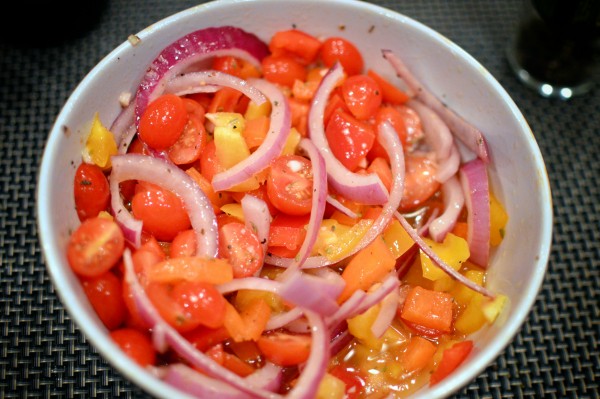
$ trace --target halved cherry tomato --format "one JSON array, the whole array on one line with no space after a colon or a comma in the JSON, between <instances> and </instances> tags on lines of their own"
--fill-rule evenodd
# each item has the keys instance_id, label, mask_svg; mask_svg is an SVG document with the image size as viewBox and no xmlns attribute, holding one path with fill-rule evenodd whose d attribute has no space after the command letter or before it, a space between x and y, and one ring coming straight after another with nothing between
<instances>
[{"instance_id":1,"label":"halved cherry tomato","mask_svg":"<svg viewBox=\"0 0 600 399\"><path fill-rule=\"evenodd\" d=\"M176 234L191 227L191 222L180 198L171 192L163 189L156 185L144 182L140 182L136 189L136 193L133 198L131 204L134 217L143 221L143 229L151 234L161 241L172 241Z\"/></svg>"},{"instance_id":2,"label":"halved cherry tomato","mask_svg":"<svg viewBox=\"0 0 600 399\"><path fill-rule=\"evenodd\" d=\"M84 220L70 237L67 250L67 258L71 267L76 274L85 277L94 277L102 275L117 264L123 253L125 245L124 236L118 225L112 220L99 217Z\"/></svg>"},{"instance_id":3,"label":"halved cherry tomato","mask_svg":"<svg viewBox=\"0 0 600 399\"><path fill-rule=\"evenodd\" d=\"M366 384L366 379L364 375L359 371L352 367L346 366L340 364L327 371L332 375L345 383L345 391L346 395L343 399L358 399L361 395L362 391Z\"/></svg>"},{"instance_id":4,"label":"halved cherry tomato","mask_svg":"<svg viewBox=\"0 0 600 399\"><path fill-rule=\"evenodd\" d=\"M420 118L413 109L406 106L382 106L377 112L375 116L377 126L384 121L389 121L396 131L403 145L404 146L413 144L418 140L423 137L423 132Z\"/></svg>"},{"instance_id":5,"label":"halved cherry tomato","mask_svg":"<svg viewBox=\"0 0 600 399\"><path fill-rule=\"evenodd\" d=\"M199 102L191 98L185 97L181 97L184 104L186 111L188 115L193 115L199 118L200 122L204 124L205 118L206 108Z\"/></svg>"},{"instance_id":6,"label":"halved cherry tomato","mask_svg":"<svg viewBox=\"0 0 600 399\"><path fill-rule=\"evenodd\" d=\"M332 152L341 163L347 168L352 171L356 169L361 161L371 149L375 140L375 133L372 125L366 122L358 120L351 115L338 109L332 116L326 127L325 131L328 142Z\"/></svg>"},{"instance_id":7,"label":"halved cherry tomato","mask_svg":"<svg viewBox=\"0 0 600 399\"><path fill-rule=\"evenodd\" d=\"M383 101L394 104L402 104L408 101L410 98L408 95L371 69L366 73L377 82L382 92Z\"/></svg>"},{"instance_id":8,"label":"halved cherry tomato","mask_svg":"<svg viewBox=\"0 0 600 399\"><path fill-rule=\"evenodd\" d=\"M82 286L87 297L100 319L109 330L113 330L119 327L125 320L127 313L126 306L122 294L122 286L121 281L113 272L109 271L99 276L82 279Z\"/></svg>"},{"instance_id":9,"label":"halved cherry tomato","mask_svg":"<svg viewBox=\"0 0 600 399\"><path fill-rule=\"evenodd\" d=\"M345 72L349 76L361 73L363 71L364 63L362 55L355 45L347 39L340 37L330 37L323 42L320 52L320 58L327 67L332 67L338 60L342 65Z\"/></svg>"},{"instance_id":10,"label":"halved cherry tomato","mask_svg":"<svg viewBox=\"0 0 600 399\"><path fill-rule=\"evenodd\" d=\"M360 74L348 77L343 83L341 87L343 98L351 113L359 120L365 120L370 118L375 115L382 102L382 95L378 83L368 75Z\"/></svg>"},{"instance_id":11,"label":"halved cherry tomato","mask_svg":"<svg viewBox=\"0 0 600 399\"><path fill-rule=\"evenodd\" d=\"M330 120L332 115L339 109L348 113L351 113L347 105L343 99L341 92L335 91L335 89L330 97L325 109L324 116L324 124L326 127Z\"/></svg>"},{"instance_id":12,"label":"halved cherry tomato","mask_svg":"<svg viewBox=\"0 0 600 399\"><path fill-rule=\"evenodd\" d=\"M228 87L224 87L217 91L214 95L212 100L207 110L209 113L222 112L234 112L238 103L242 96L241 92L233 88Z\"/></svg>"},{"instance_id":13,"label":"halved cherry tomato","mask_svg":"<svg viewBox=\"0 0 600 399\"><path fill-rule=\"evenodd\" d=\"M276 56L285 55L292 55L297 57L303 65L307 65L313 62L318 54L321 44L319 40L313 36L298 29L290 29L292 30L277 31L271 38L269 45L269 49L272 54Z\"/></svg>"},{"instance_id":14,"label":"halved cherry tomato","mask_svg":"<svg viewBox=\"0 0 600 399\"><path fill-rule=\"evenodd\" d=\"M141 116L139 124L139 133L141 140L148 144L152 148L160 150L166 149L175 143L181 135L188 120L188 115L183 101L179 96L172 94L164 94L151 102Z\"/></svg>"},{"instance_id":15,"label":"halved cherry tomato","mask_svg":"<svg viewBox=\"0 0 600 399\"><path fill-rule=\"evenodd\" d=\"M220 56L215 58L213 62L212 69L224 72L235 76L243 79L247 79L253 77L260 77L260 71L253 65L247 61L243 60L243 59L231 56Z\"/></svg>"},{"instance_id":16,"label":"halved cherry tomato","mask_svg":"<svg viewBox=\"0 0 600 399\"><path fill-rule=\"evenodd\" d=\"M232 222L224 225L219 228L219 252L221 256L229 260L233 268L233 273L235 278L246 277L252 276L261 268L264 258L263 250L257 235L243 224L238 222Z\"/></svg>"},{"instance_id":17,"label":"halved cherry tomato","mask_svg":"<svg viewBox=\"0 0 600 399\"><path fill-rule=\"evenodd\" d=\"M228 339L230 336L226 328L223 326L215 328L211 328L200 325L195 329L183 334L186 339L200 351L205 351L211 347Z\"/></svg>"},{"instance_id":18,"label":"halved cherry tomato","mask_svg":"<svg viewBox=\"0 0 600 399\"><path fill-rule=\"evenodd\" d=\"M390 166L385 158L378 157L373 160L367 168L367 172L377 174L388 191L391 191L391 187L393 182L393 175Z\"/></svg>"},{"instance_id":19,"label":"halved cherry tomato","mask_svg":"<svg viewBox=\"0 0 600 399\"><path fill-rule=\"evenodd\" d=\"M108 206L110 198L110 191L108 181L101 168L95 164L81 163L76 170L74 180L74 197L76 210L80 221L97 216L99 212L106 210Z\"/></svg>"},{"instance_id":20,"label":"halved cherry tomato","mask_svg":"<svg viewBox=\"0 0 600 399\"><path fill-rule=\"evenodd\" d=\"M156 361L156 351L149 335L133 328L121 328L110 333L110 336L113 340L121 349L125 353L142 367L151 366L155 365Z\"/></svg>"},{"instance_id":21,"label":"halved cherry tomato","mask_svg":"<svg viewBox=\"0 0 600 399\"><path fill-rule=\"evenodd\" d=\"M216 154L216 148L214 140L210 140L207 144L202 152L199 160L200 166L200 171L202 175L211 183L215 174L222 172L226 170L225 168L219 161Z\"/></svg>"},{"instance_id":22,"label":"halved cherry tomato","mask_svg":"<svg viewBox=\"0 0 600 399\"><path fill-rule=\"evenodd\" d=\"M207 132L200 118L194 114L189 114L188 121L179 138L173 145L168 148L167 153L170 159L177 165L189 164L197 160L200 156L208 140Z\"/></svg>"},{"instance_id":23,"label":"halved cherry tomato","mask_svg":"<svg viewBox=\"0 0 600 399\"><path fill-rule=\"evenodd\" d=\"M264 356L270 361L278 365L285 366L290 366L304 363L308 358L310 354L311 342L311 337L308 335L279 333L264 335L259 338L257 342L258 347Z\"/></svg>"},{"instance_id":24,"label":"halved cherry tomato","mask_svg":"<svg viewBox=\"0 0 600 399\"><path fill-rule=\"evenodd\" d=\"M267 194L272 204L280 211L292 215L302 215L309 214L311 209L313 185L312 166L310 161L302 156L294 155L287 155L276 158L271 164L269 175L267 179Z\"/></svg>"},{"instance_id":25,"label":"halved cherry tomato","mask_svg":"<svg viewBox=\"0 0 600 399\"><path fill-rule=\"evenodd\" d=\"M283 257L292 258L297 254L304 241L306 234L305 226L309 223L309 215L297 216L293 216L282 213L278 213L274 218L269 229L269 246L268 251L274 255Z\"/></svg>"},{"instance_id":26,"label":"halved cherry tomato","mask_svg":"<svg viewBox=\"0 0 600 399\"><path fill-rule=\"evenodd\" d=\"M172 258L188 256L192 256L195 255L196 249L196 237L194 229L189 229L180 232L175 236L171 244L170 249L170 255Z\"/></svg>"},{"instance_id":27,"label":"halved cherry tomato","mask_svg":"<svg viewBox=\"0 0 600 399\"><path fill-rule=\"evenodd\" d=\"M410 330L411 330L415 333L421 336L427 337L432 339L436 339L440 337L446 333L446 332L439 330L431 328L426 327L419 324L413 323L407 320L399 318ZM401 312L402 307L399 308L398 314Z\"/></svg>"},{"instance_id":28,"label":"halved cherry tomato","mask_svg":"<svg viewBox=\"0 0 600 399\"><path fill-rule=\"evenodd\" d=\"M146 292L149 298L163 319L174 328L180 332L191 331L201 325L213 328L217 328L223 325L225 313L226 300L220 292L211 284L200 282L182 281L175 284L165 284L151 281L146 287Z\"/></svg>"},{"instance_id":29,"label":"halved cherry tomato","mask_svg":"<svg viewBox=\"0 0 600 399\"><path fill-rule=\"evenodd\" d=\"M430 378L430 384L433 386L445 378L457 368L465 359L469 354L473 348L473 340L465 340L454 344L453 346L445 350L442 355L442 359L436 369L432 374Z\"/></svg>"},{"instance_id":30,"label":"halved cherry tomato","mask_svg":"<svg viewBox=\"0 0 600 399\"><path fill-rule=\"evenodd\" d=\"M406 170L404 191L400 206L401 210L406 211L416 208L432 196L440 187L440 183L434 178L437 171L437 164L426 156L420 155L415 155L408 153L405 157Z\"/></svg>"},{"instance_id":31,"label":"halved cherry tomato","mask_svg":"<svg viewBox=\"0 0 600 399\"><path fill-rule=\"evenodd\" d=\"M269 55L262 60L263 76L267 81L291 88L296 79L303 81L306 79L307 72L304 66L292 57L283 55L277 56Z\"/></svg>"}]
</instances>

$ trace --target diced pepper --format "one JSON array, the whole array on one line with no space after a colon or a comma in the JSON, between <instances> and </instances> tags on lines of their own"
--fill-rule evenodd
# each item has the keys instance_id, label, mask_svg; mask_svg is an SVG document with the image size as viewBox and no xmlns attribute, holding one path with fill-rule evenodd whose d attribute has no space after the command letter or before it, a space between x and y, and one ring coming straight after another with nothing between
<instances>
[{"instance_id":1,"label":"diced pepper","mask_svg":"<svg viewBox=\"0 0 600 399\"><path fill-rule=\"evenodd\" d=\"M295 154L297 148L302 138L301 134L296 129L292 127L282 150L282 155L290 155Z\"/></svg>"},{"instance_id":2,"label":"diced pepper","mask_svg":"<svg viewBox=\"0 0 600 399\"><path fill-rule=\"evenodd\" d=\"M495 246L499 245L504 237L505 231L505 227L508 221L508 215L502 205L493 194L490 193L490 245Z\"/></svg>"},{"instance_id":3,"label":"diced pepper","mask_svg":"<svg viewBox=\"0 0 600 399\"><path fill-rule=\"evenodd\" d=\"M467 339L466 341L458 342L443 352L442 359L434 372L430 378L430 384L434 385L436 384L445 378L457 368L466 358L473 349L473 341Z\"/></svg>"},{"instance_id":4,"label":"diced pepper","mask_svg":"<svg viewBox=\"0 0 600 399\"><path fill-rule=\"evenodd\" d=\"M117 154L117 146L113 135L102 123L99 118L99 114L95 113L90 132L86 142L84 157L104 170L111 168L110 157Z\"/></svg>"},{"instance_id":5,"label":"diced pepper","mask_svg":"<svg viewBox=\"0 0 600 399\"><path fill-rule=\"evenodd\" d=\"M222 206L221 206L220 210L230 216L234 217L239 220L239 221L244 222L245 219L243 211L241 204L237 203L229 203Z\"/></svg>"},{"instance_id":6,"label":"diced pepper","mask_svg":"<svg viewBox=\"0 0 600 399\"><path fill-rule=\"evenodd\" d=\"M454 324L456 331L466 335L473 333L481 328L487 321L483 312L484 297L479 293L475 293L467 305L458 316Z\"/></svg>"},{"instance_id":7,"label":"diced pepper","mask_svg":"<svg viewBox=\"0 0 600 399\"><path fill-rule=\"evenodd\" d=\"M369 229L373 222L372 220L362 219L342 235L338 235L338 239L333 243L322 248L319 253L330 260L334 261L342 259L351 251L352 251Z\"/></svg>"},{"instance_id":8,"label":"diced pepper","mask_svg":"<svg viewBox=\"0 0 600 399\"><path fill-rule=\"evenodd\" d=\"M437 350L437 346L432 342L422 337L415 335L411 339L402 357L402 361L404 368L407 372L417 372L425 368L432 360L433 356Z\"/></svg>"},{"instance_id":9,"label":"diced pepper","mask_svg":"<svg viewBox=\"0 0 600 399\"><path fill-rule=\"evenodd\" d=\"M469 257L470 253L468 243L463 239L451 233L448 233L441 244L427 238L423 238L426 243L443 261L456 270L459 270L461 266ZM421 251L421 255L420 255L423 272L423 276L431 280L436 280L445 276L447 274L430 260L430 258Z\"/></svg>"},{"instance_id":10,"label":"diced pepper","mask_svg":"<svg viewBox=\"0 0 600 399\"><path fill-rule=\"evenodd\" d=\"M316 399L343 399L345 395L345 391L346 387L344 382L338 378L328 373L326 373L321 381L316 395Z\"/></svg>"},{"instance_id":11,"label":"diced pepper","mask_svg":"<svg viewBox=\"0 0 600 399\"><path fill-rule=\"evenodd\" d=\"M453 307L452 296L447 293L429 290L416 286L409 291L401 312L401 317L408 321L428 328L446 332L451 331L453 315Z\"/></svg>"},{"instance_id":12,"label":"diced pepper","mask_svg":"<svg viewBox=\"0 0 600 399\"><path fill-rule=\"evenodd\" d=\"M401 225L399 221L393 220L383 232L383 239L390 249L395 259L397 259L403 254L410 248L414 245L414 241L409 235L406 231Z\"/></svg>"}]
</instances>

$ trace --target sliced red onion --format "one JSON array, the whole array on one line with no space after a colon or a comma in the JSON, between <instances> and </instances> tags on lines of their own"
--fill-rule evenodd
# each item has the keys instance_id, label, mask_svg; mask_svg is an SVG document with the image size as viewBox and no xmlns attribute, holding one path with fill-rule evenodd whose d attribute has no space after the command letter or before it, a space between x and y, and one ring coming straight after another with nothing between
<instances>
[{"instance_id":1,"label":"sliced red onion","mask_svg":"<svg viewBox=\"0 0 600 399\"><path fill-rule=\"evenodd\" d=\"M117 144L117 149L119 154L123 154L127 152L129 145L133 139L133 137L137 131L135 124L135 107L132 101L127 107L122 110L112 123L109 129L113 135Z\"/></svg>"},{"instance_id":2,"label":"sliced red onion","mask_svg":"<svg viewBox=\"0 0 600 399\"><path fill-rule=\"evenodd\" d=\"M438 168L435 177L436 180L441 183L444 183L453 176L457 174L460 166L461 159L459 151L455 144L453 144L451 150L449 157L445 159L438 161Z\"/></svg>"},{"instance_id":3,"label":"sliced red onion","mask_svg":"<svg viewBox=\"0 0 600 399\"><path fill-rule=\"evenodd\" d=\"M481 160L475 159L461 166L460 173L460 179L465 199L466 208L468 212L467 217L468 228L467 237L470 253L470 260L483 268L488 268L490 249L490 203L489 186L486 166Z\"/></svg>"},{"instance_id":4,"label":"sliced red onion","mask_svg":"<svg viewBox=\"0 0 600 399\"><path fill-rule=\"evenodd\" d=\"M275 85L263 79L250 79L250 84L263 93L271 101L271 113L269 130L264 140L258 148L247 158L225 171L217 174L213 177L212 184L215 191L219 191L226 190L238 184L243 182L268 167L272 160L280 155L285 144L291 127L291 116L288 102L279 88Z\"/></svg>"},{"instance_id":5,"label":"sliced red onion","mask_svg":"<svg viewBox=\"0 0 600 399\"><path fill-rule=\"evenodd\" d=\"M109 179L111 188L111 204L116 220L128 233L135 228L134 235L132 242L137 248L140 244L141 222L135 220L123 205L119 190L119 183L128 180L140 180L155 184L175 194L181 199L190 219L192 227L196 234L196 241L197 245L196 254L200 256L216 257L218 249L217 228L216 218L211 203L204 193L196 183L189 175L172 163L156 158L138 154L126 154L111 157L112 171Z\"/></svg>"},{"instance_id":6,"label":"sliced red onion","mask_svg":"<svg viewBox=\"0 0 600 399\"><path fill-rule=\"evenodd\" d=\"M257 386L250 386L247 381L217 363L211 358L199 351L173 328L163 320L147 296L135 273L130 250L126 249L123 256L125 271L125 283L129 285L132 296L140 316L144 321L150 325L153 331L158 330L162 337L178 355L208 375L228 384L234 388L239 390L252 397L272 399L280 398L280 396Z\"/></svg>"},{"instance_id":7,"label":"sliced red onion","mask_svg":"<svg viewBox=\"0 0 600 399\"><path fill-rule=\"evenodd\" d=\"M391 65L411 90L418 99L435 111L448 126L453 133L457 137L472 151L481 159L486 163L489 162L489 154L486 141L481 131L466 121L443 103L431 92L424 86L418 80L412 73L400 58L395 55L391 50L385 49L382 52L383 56Z\"/></svg>"},{"instance_id":8,"label":"sliced red onion","mask_svg":"<svg viewBox=\"0 0 600 399\"><path fill-rule=\"evenodd\" d=\"M237 278L227 283L217 285L216 288L224 295L240 290L260 290L270 292L280 296L281 282L259 277L247 277L243 278Z\"/></svg>"},{"instance_id":9,"label":"sliced red onion","mask_svg":"<svg viewBox=\"0 0 600 399\"><path fill-rule=\"evenodd\" d=\"M265 201L257 197L250 195L246 195L241 199L241 204L246 226L256 233L263 249L263 253L266 254L268 245L268 240L270 227L271 217L268 206Z\"/></svg>"},{"instance_id":10,"label":"sliced red onion","mask_svg":"<svg viewBox=\"0 0 600 399\"><path fill-rule=\"evenodd\" d=\"M347 216L354 219L358 218L358 215L348 208L335 198L331 195L327 195L326 201L335 208Z\"/></svg>"},{"instance_id":11,"label":"sliced red onion","mask_svg":"<svg viewBox=\"0 0 600 399\"><path fill-rule=\"evenodd\" d=\"M330 350L331 356L335 356L343 349L352 341L353 337L346 328L345 330L336 335L332 340L330 344Z\"/></svg>"},{"instance_id":12,"label":"sliced red onion","mask_svg":"<svg viewBox=\"0 0 600 399\"><path fill-rule=\"evenodd\" d=\"M304 315L301 308L296 307L288 311L280 313L276 315L273 315L267 323L265 330L270 331L268 330L273 330L281 328L298 319Z\"/></svg>"},{"instance_id":13,"label":"sliced red onion","mask_svg":"<svg viewBox=\"0 0 600 399\"><path fill-rule=\"evenodd\" d=\"M449 157L453 143L453 137L448 127L437 114L430 108L418 100L412 99L406 105L416 111L420 118L425 136L425 140L434 151L438 161Z\"/></svg>"},{"instance_id":14,"label":"sliced red onion","mask_svg":"<svg viewBox=\"0 0 600 399\"><path fill-rule=\"evenodd\" d=\"M283 299L296 305L304 309L308 309L321 315L329 316L335 313L339 308L337 299L345 287L345 282L340 282L320 277L298 271L293 274L289 275L287 279L282 282L280 294Z\"/></svg>"},{"instance_id":15,"label":"sliced red onion","mask_svg":"<svg viewBox=\"0 0 600 399\"><path fill-rule=\"evenodd\" d=\"M239 28L231 26L223 26L221 27L211 27L195 31L184 36L164 48L149 66L138 88L136 95L136 108L135 112L136 124L149 103L163 93L167 82L173 77L183 72L189 67L213 57L229 55L241 58L259 67L260 62L268 53L268 46L256 36Z\"/></svg>"},{"instance_id":16,"label":"sliced red onion","mask_svg":"<svg viewBox=\"0 0 600 399\"><path fill-rule=\"evenodd\" d=\"M240 92L249 98L255 104L260 105L267 101L263 93L253 86L247 81L226 73L215 70L207 70L203 71L191 72L185 74L179 75L175 77L166 84L165 93L174 93L178 95L183 95L201 92L207 92L204 90L208 87L209 92L215 88L224 87L232 88Z\"/></svg>"},{"instance_id":17,"label":"sliced red onion","mask_svg":"<svg viewBox=\"0 0 600 399\"><path fill-rule=\"evenodd\" d=\"M439 242L443 241L447 233L453 229L462 210L465 202L462 186L458 178L453 176L442 185L442 191L444 203L444 209L443 213L432 221L429 227L429 234L434 241Z\"/></svg>"},{"instance_id":18,"label":"sliced red onion","mask_svg":"<svg viewBox=\"0 0 600 399\"><path fill-rule=\"evenodd\" d=\"M438 217L439 213L439 212L438 208L434 208L428 219L425 223L418 227L417 228L417 232L420 236L424 236L428 235L429 231L429 227L434 220Z\"/></svg>"},{"instance_id":19,"label":"sliced red onion","mask_svg":"<svg viewBox=\"0 0 600 399\"><path fill-rule=\"evenodd\" d=\"M464 276L443 261L423 240L416 231L410 224L400 213L396 212L395 215L410 236L424 253L441 269L452 278L467 287L490 298L494 298L495 294L490 291L486 288L477 284Z\"/></svg>"},{"instance_id":20,"label":"sliced red onion","mask_svg":"<svg viewBox=\"0 0 600 399\"><path fill-rule=\"evenodd\" d=\"M387 190L376 173L365 175L350 172L333 154L325 136L324 123L324 111L330 95L337 84L344 76L344 72L340 63L336 63L323 78L313 98L310 108L308 119L308 129L310 138L321 153L325 161L330 185L341 195L351 200L370 205L380 205L385 203L388 198Z\"/></svg>"},{"instance_id":21,"label":"sliced red onion","mask_svg":"<svg viewBox=\"0 0 600 399\"><path fill-rule=\"evenodd\" d=\"M380 308L377 316L371 327L371 331L377 338L381 338L390 326L396 315L399 298L399 293L398 289L394 289L394 290L384 297L384 298L380 303ZM394 277L397 278L397 277L394 273Z\"/></svg>"}]
</instances>

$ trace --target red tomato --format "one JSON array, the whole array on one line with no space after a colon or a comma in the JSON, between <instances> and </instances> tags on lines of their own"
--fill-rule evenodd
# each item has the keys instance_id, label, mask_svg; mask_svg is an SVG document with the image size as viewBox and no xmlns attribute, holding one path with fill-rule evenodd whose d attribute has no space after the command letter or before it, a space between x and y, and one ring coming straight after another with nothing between
<instances>
[{"instance_id":1,"label":"red tomato","mask_svg":"<svg viewBox=\"0 0 600 399\"><path fill-rule=\"evenodd\" d=\"M231 56L221 56L215 58L213 62L212 69L224 72L235 76L243 79L247 79L251 77L259 77L260 73L257 68L248 62L242 59Z\"/></svg>"},{"instance_id":2,"label":"red tomato","mask_svg":"<svg viewBox=\"0 0 600 399\"><path fill-rule=\"evenodd\" d=\"M405 93L385 79L374 71L370 69L367 74L377 82L382 92L383 101L386 102L396 104L402 104L410 100L410 97Z\"/></svg>"},{"instance_id":3,"label":"red tomato","mask_svg":"<svg viewBox=\"0 0 600 399\"><path fill-rule=\"evenodd\" d=\"M196 237L194 229L189 229L180 232L176 235L171 244L170 249L170 257L175 258L175 257L194 256L196 252Z\"/></svg>"},{"instance_id":4,"label":"red tomato","mask_svg":"<svg viewBox=\"0 0 600 399\"><path fill-rule=\"evenodd\" d=\"M352 114L359 120L365 120L370 118L375 115L382 102L382 97L381 90L375 80L369 76L361 74L348 77L343 83L341 87L343 98Z\"/></svg>"},{"instance_id":5,"label":"red tomato","mask_svg":"<svg viewBox=\"0 0 600 399\"><path fill-rule=\"evenodd\" d=\"M308 224L310 215L297 216L293 216L280 213L274 217L269 230L269 244L268 251L273 255L292 258L297 254L304 241L306 234L305 226Z\"/></svg>"},{"instance_id":6,"label":"red tomato","mask_svg":"<svg viewBox=\"0 0 600 399\"><path fill-rule=\"evenodd\" d=\"M216 155L216 147L214 141L211 141L206 144L204 151L201 154L199 161L200 161L200 171L202 175L211 183L215 174L222 172L226 170L220 163Z\"/></svg>"},{"instance_id":7,"label":"red tomato","mask_svg":"<svg viewBox=\"0 0 600 399\"><path fill-rule=\"evenodd\" d=\"M274 207L269 198L267 192L267 184L261 184L257 189L245 192L232 192L231 194L233 198L236 202L241 203L241 201L245 195L251 195L258 198L262 200L267 204L270 215L275 216L279 211Z\"/></svg>"},{"instance_id":8,"label":"red tomato","mask_svg":"<svg viewBox=\"0 0 600 399\"><path fill-rule=\"evenodd\" d=\"M389 121L396 131L403 145L411 145L423 137L423 132L420 118L416 112L413 109L406 106L384 106L377 111L376 118L376 123L378 124L384 121Z\"/></svg>"},{"instance_id":9,"label":"red tomato","mask_svg":"<svg viewBox=\"0 0 600 399\"><path fill-rule=\"evenodd\" d=\"M220 292L211 284L200 282L182 281L175 284L167 284L152 282L147 285L146 292L149 298L163 319L169 324L180 332L189 332L202 325L212 328L217 328L223 325L225 314L226 300Z\"/></svg>"},{"instance_id":10,"label":"red tomato","mask_svg":"<svg viewBox=\"0 0 600 399\"><path fill-rule=\"evenodd\" d=\"M349 76L361 73L363 71L364 63L362 56L360 52L355 45L346 39L339 37L332 37L325 40L321 46L320 57L324 64L328 67L333 66L337 60L342 64L345 72Z\"/></svg>"},{"instance_id":11,"label":"red tomato","mask_svg":"<svg viewBox=\"0 0 600 399\"><path fill-rule=\"evenodd\" d=\"M68 244L67 253L67 257L70 265L74 272L79 275L85 277L94 277L102 275L116 265L123 253L125 245L124 236L118 225L113 220L97 217L84 220L71 236Z\"/></svg>"},{"instance_id":12,"label":"red tomato","mask_svg":"<svg viewBox=\"0 0 600 399\"><path fill-rule=\"evenodd\" d=\"M307 74L307 72L304 66L292 57L283 55L281 56L275 56L271 55L264 58L262 61L263 76L267 81L291 88L296 79L303 81L305 81Z\"/></svg>"},{"instance_id":13,"label":"red tomato","mask_svg":"<svg viewBox=\"0 0 600 399\"><path fill-rule=\"evenodd\" d=\"M227 329L223 326L214 329L204 326L200 326L189 332L184 334L184 337L199 350L203 352L217 344L221 343L230 337Z\"/></svg>"},{"instance_id":14,"label":"red tomato","mask_svg":"<svg viewBox=\"0 0 600 399\"><path fill-rule=\"evenodd\" d=\"M222 225L219 229L219 252L221 257L227 259L233 267L233 274L235 278L246 277L252 276L262 267L264 256L262 247L257 235L243 224L238 222L233 222Z\"/></svg>"},{"instance_id":15,"label":"red tomato","mask_svg":"<svg viewBox=\"0 0 600 399\"><path fill-rule=\"evenodd\" d=\"M431 328L426 327L419 324L413 323L405 319L401 319L404 324L411 330L420 336L427 337L432 339L436 339L447 333L443 331ZM402 307L399 307L398 313L402 313L401 312Z\"/></svg>"},{"instance_id":16,"label":"red tomato","mask_svg":"<svg viewBox=\"0 0 600 399\"><path fill-rule=\"evenodd\" d=\"M364 387L366 385L365 378L361 373L353 368L344 366L340 364L334 367L328 371L330 374L339 379L345 383L345 391L346 395L343 399L357 399L360 397Z\"/></svg>"},{"instance_id":17,"label":"red tomato","mask_svg":"<svg viewBox=\"0 0 600 399\"><path fill-rule=\"evenodd\" d=\"M143 230L155 236L158 241L172 241L178 232L191 228L191 223L189 217L180 199L174 194L155 185L143 182L145 183L139 183L136 189L136 193L131 201L131 205L134 217L143 221Z\"/></svg>"},{"instance_id":18,"label":"red tomato","mask_svg":"<svg viewBox=\"0 0 600 399\"><path fill-rule=\"evenodd\" d=\"M99 212L107 209L110 199L110 191L108 181L101 168L94 164L81 163L76 170L74 180L74 197L76 210L80 221L97 216Z\"/></svg>"},{"instance_id":19,"label":"red tomato","mask_svg":"<svg viewBox=\"0 0 600 399\"><path fill-rule=\"evenodd\" d=\"M442 355L442 359L436 369L432 374L430 378L430 384L433 386L445 378L457 368L465 359L469 354L473 348L473 341L467 339L466 341L458 342L451 347L445 350Z\"/></svg>"},{"instance_id":20,"label":"red tomato","mask_svg":"<svg viewBox=\"0 0 600 399\"><path fill-rule=\"evenodd\" d=\"M308 335L295 335L283 333L273 333L275 334L264 335L259 338L257 342L258 347L264 356L270 361L278 365L285 366L290 366L304 363L308 358L310 354L311 342L311 337Z\"/></svg>"},{"instance_id":21,"label":"red tomato","mask_svg":"<svg viewBox=\"0 0 600 399\"><path fill-rule=\"evenodd\" d=\"M413 155L409 153L405 157L406 169L405 184L404 191L400 206L401 211L407 211L416 208L432 196L440 187L440 183L434 178L437 171L437 164L426 156L418 155Z\"/></svg>"},{"instance_id":22,"label":"red tomato","mask_svg":"<svg viewBox=\"0 0 600 399\"><path fill-rule=\"evenodd\" d=\"M122 294L122 287L121 280L110 271L96 277L82 279L82 286L87 297L98 316L103 323L109 330L113 330L120 326L125 320L127 313L126 306Z\"/></svg>"},{"instance_id":23,"label":"red tomato","mask_svg":"<svg viewBox=\"0 0 600 399\"><path fill-rule=\"evenodd\" d=\"M142 367L151 366L155 365L156 361L156 351L150 338L149 335L133 328L124 328L110 332L110 335L114 342L120 347L122 351L135 361Z\"/></svg>"},{"instance_id":24,"label":"red tomato","mask_svg":"<svg viewBox=\"0 0 600 399\"><path fill-rule=\"evenodd\" d=\"M141 116L139 124L139 134L141 139L152 148L159 150L166 149L175 143L183 131L188 119L188 115L183 100L179 97L173 94L164 94L151 102Z\"/></svg>"},{"instance_id":25,"label":"red tomato","mask_svg":"<svg viewBox=\"0 0 600 399\"><path fill-rule=\"evenodd\" d=\"M329 99L324 112L324 125L327 126L333 114L340 109L350 114L350 111L347 105L344 101L341 92L334 91Z\"/></svg>"},{"instance_id":26,"label":"red tomato","mask_svg":"<svg viewBox=\"0 0 600 399\"><path fill-rule=\"evenodd\" d=\"M205 112L206 114L205 108L201 103L191 98L186 97L182 97L183 102L188 116L193 115L199 119L202 124L205 120Z\"/></svg>"},{"instance_id":27,"label":"red tomato","mask_svg":"<svg viewBox=\"0 0 600 399\"><path fill-rule=\"evenodd\" d=\"M316 38L302 31L295 29L291 29L291 30L279 31L273 35L269 43L269 49L273 55L277 56L282 55L292 55L297 57L297 58L302 64L307 65L313 62L317 56L321 45L321 42Z\"/></svg>"},{"instance_id":28,"label":"red tomato","mask_svg":"<svg viewBox=\"0 0 600 399\"><path fill-rule=\"evenodd\" d=\"M188 164L198 160L208 140L207 132L200 118L194 114L190 114L186 125L182 133L177 141L173 145L168 148L167 153L170 159L177 165Z\"/></svg>"},{"instance_id":29,"label":"red tomato","mask_svg":"<svg viewBox=\"0 0 600 399\"><path fill-rule=\"evenodd\" d=\"M292 215L305 215L310 213L312 205L312 197L313 185L312 166L310 161L302 156L294 155L287 155L276 158L271 164L270 171L267 180L267 193L270 200L274 207L280 211Z\"/></svg>"},{"instance_id":30,"label":"red tomato","mask_svg":"<svg viewBox=\"0 0 600 399\"><path fill-rule=\"evenodd\" d=\"M349 170L354 171L358 166L361 161L371 149L375 140L375 133L372 125L366 122L358 120L351 115L341 110L337 110L332 116L325 130L326 136L332 152L341 163Z\"/></svg>"}]
</instances>

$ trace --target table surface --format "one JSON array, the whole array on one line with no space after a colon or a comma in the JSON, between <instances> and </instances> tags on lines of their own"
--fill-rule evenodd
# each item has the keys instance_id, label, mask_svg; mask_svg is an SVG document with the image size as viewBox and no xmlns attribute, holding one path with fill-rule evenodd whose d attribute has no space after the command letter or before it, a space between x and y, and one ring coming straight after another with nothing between
<instances>
[{"instance_id":1,"label":"table surface","mask_svg":"<svg viewBox=\"0 0 600 399\"><path fill-rule=\"evenodd\" d=\"M0 36L0 398L45 397L148 397L143 391L127 381L94 350L66 313L52 286L41 254L36 223L36 179L47 135L58 113L72 91L90 69L129 35L173 13L198 4L193 1L108 0L104 2L65 2L71 5L92 3L85 12L86 17L65 18L60 9L28 10L24 6L15 16L23 21L23 28L15 34ZM456 394L455 398L598 398L600 392L596 376L600 369L598 342L600 318L597 295L600 284L600 155L600 92L598 88L587 95L567 102L545 99L521 85L509 70L504 51L519 10L519 1L503 1L383 0L376 3L405 14L437 30L479 60L510 94L532 128L546 163L553 195L554 227L552 249L545 280L531 313L513 341L485 371ZM53 35L67 32L66 28L78 31L62 41L51 41ZM59 18L59 25L47 26L53 18ZM33 35L37 44L24 40Z\"/></svg>"}]
</instances>

